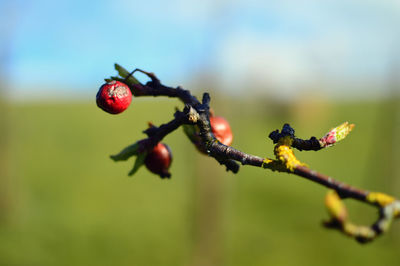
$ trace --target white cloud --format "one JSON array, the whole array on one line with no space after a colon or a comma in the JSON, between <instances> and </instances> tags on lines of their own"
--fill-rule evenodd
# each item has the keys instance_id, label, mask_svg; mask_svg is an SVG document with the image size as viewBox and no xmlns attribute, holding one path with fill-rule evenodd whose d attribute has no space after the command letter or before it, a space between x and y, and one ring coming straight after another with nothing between
<instances>
[{"instance_id":1,"label":"white cloud","mask_svg":"<svg viewBox=\"0 0 400 266\"><path fill-rule=\"evenodd\" d=\"M241 33L227 37L221 45L219 55L217 59L219 69L226 82L231 85L248 83L259 84L268 84L273 87L285 88L289 90L295 84L302 83L313 78L312 75L312 65L307 58L307 49L300 41L296 44L267 38L263 39L256 35Z\"/></svg>"},{"instance_id":2,"label":"white cloud","mask_svg":"<svg viewBox=\"0 0 400 266\"><path fill-rule=\"evenodd\" d=\"M229 85L246 83L250 81L259 84L265 84L272 88L277 88L281 93L288 94L295 92L299 87L306 86L321 81L343 87L343 84L360 86L383 83L391 55L398 49L400 42L400 0L329 0L325 1L313 0L283 0L279 1L261 0L247 0L225 1L206 0L200 1L179 0L161 1L154 0L144 1L134 1L120 0L117 4L114 0L112 5L124 14L126 20L139 22L143 25L169 25L171 31L174 26L194 29L192 35L200 35L209 55L203 57L203 65L216 67L211 71L217 71Z\"/></svg>"},{"instance_id":3,"label":"white cloud","mask_svg":"<svg viewBox=\"0 0 400 266\"><path fill-rule=\"evenodd\" d=\"M295 4L291 1L284 1L273 7L279 20L293 28L294 32L289 31L283 34L256 31L250 27L242 28L238 31L234 30L223 36L215 54L218 68L227 83L231 84L243 84L251 81L279 90L279 93L289 94L304 86L311 86L316 82L325 82L331 90L336 89L340 94L348 87L359 87L352 92L355 94L366 88L370 89L374 86L377 93L385 85L390 65L399 51L400 43L400 5L394 1L354 1L302 1ZM305 34L298 36L295 26L297 21L302 23ZM268 8L266 3L262 8Z\"/></svg>"}]
</instances>

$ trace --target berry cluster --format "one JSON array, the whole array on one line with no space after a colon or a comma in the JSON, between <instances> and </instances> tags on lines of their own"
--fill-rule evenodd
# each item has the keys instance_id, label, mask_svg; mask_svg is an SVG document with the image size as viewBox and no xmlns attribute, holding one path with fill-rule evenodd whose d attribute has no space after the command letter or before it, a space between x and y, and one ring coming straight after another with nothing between
<instances>
[{"instance_id":1,"label":"berry cluster","mask_svg":"<svg viewBox=\"0 0 400 266\"><path fill-rule=\"evenodd\" d=\"M107 82L100 87L96 97L97 106L106 112L112 114L119 114L126 110L129 106L132 100L132 93L129 87L124 82L112 80ZM162 178L170 178L171 174L169 172L172 160L172 152L168 145L160 142L147 152L144 159L144 163L147 169L153 173L158 175ZM233 135L228 121L224 117L210 115L210 126L215 138L225 145L231 145L233 139ZM198 128L194 126L188 126L192 129L189 133L186 129L185 132L199 151L204 154L208 154L206 148L203 146ZM152 127L151 122L149 127Z\"/></svg>"}]
</instances>

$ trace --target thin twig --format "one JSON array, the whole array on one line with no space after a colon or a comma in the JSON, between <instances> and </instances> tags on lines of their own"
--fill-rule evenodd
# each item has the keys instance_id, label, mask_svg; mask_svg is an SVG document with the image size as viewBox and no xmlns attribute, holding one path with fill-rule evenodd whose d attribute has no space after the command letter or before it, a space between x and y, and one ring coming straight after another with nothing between
<instances>
[{"instance_id":1,"label":"thin twig","mask_svg":"<svg viewBox=\"0 0 400 266\"><path fill-rule=\"evenodd\" d=\"M140 71L152 79L144 85L139 83L127 84L136 97L145 96L165 96L179 99L186 105L182 112L177 111L173 120L158 127L152 127L144 132L149 136L123 150L120 154L111 157L115 160L126 160L129 156L136 155L142 151L147 151L152 148L166 136L184 124L195 125L199 128L202 148L211 157L234 173L239 172L239 163L272 170L294 174L326 187L332 189L326 196L325 202L332 219L324 224L328 227L337 229L363 243L373 240L388 229L392 220L400 217L400 201L383 193L371 192L356 188L310 169L296 158L291 147L301 150L318 150L331 146L346 136L355 125L345 123L331 130L323 137L319 139L315 137L305 140L296 137L294 129L287 124L284 125L281 131L277 130L271 132L269 136L275 145L274 151L276 158L272 159L260 157L243 152L230 146L225 145L218 141L212 132L210 122L210 97L208 93L204 93L201 102L187 90L180 87L174 88L163 85L155 74L137 69L124 78L112 77L117 80L126 80L136 71ZM348 221L347 211L341 199L350 198L378 207L380 214L377 221L371 226L357 226Z\"/></svg>"}]
</instances>

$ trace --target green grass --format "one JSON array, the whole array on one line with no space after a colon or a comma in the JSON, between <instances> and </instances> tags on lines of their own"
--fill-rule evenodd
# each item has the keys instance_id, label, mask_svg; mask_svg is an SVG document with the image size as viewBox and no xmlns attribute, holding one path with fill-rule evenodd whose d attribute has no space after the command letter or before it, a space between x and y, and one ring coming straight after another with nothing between
<instances>
[{"instance_id":1,"label":"green grass","mask_svg":"<svg viewBox=\"0 0 400 266\"><path fill-rule=\"evenodd\" d=\"M114 163L107 157L144 136L141 132L150 120L157 125L172 119L174 107L182 105L174 100L138 99L123 115L111 116L101 111L92 103L48 103L14 104L7 109L6 143L1 154L7 164L6 173L0 182L2 196L0 200L0 265L190 265L208 259L218 265L395 265L398 260L398 246L400 242L400 226L394 222L392 230L369 245L361 245L337 232L324 229L321 225L321 219L328 218L322 202L327 189L294 176L243 166L238 175L227 173L213 160L197 153L180 129L164 139L173 148L172 180L162 180L142 168L133 178L126 177L134 161ZM299 158L317 170L359 187L400 195L398 171L393 166L397 161L393 144L393 118L389 109L382 111L383 102L332 104L334 103L250 104L232 100L222 106L217 100L213 110L229 119L235 135L234 147L259 156L272 156L272 143L267 138L268 133L288 122L294 127L299 137L321 136L328 130L344 121L355 122L356 127L346 140L335 147L318 152L296 152ZM375 210L348 201L353 220L363 222L374 220Z\"/></svg>"}]
</instances>

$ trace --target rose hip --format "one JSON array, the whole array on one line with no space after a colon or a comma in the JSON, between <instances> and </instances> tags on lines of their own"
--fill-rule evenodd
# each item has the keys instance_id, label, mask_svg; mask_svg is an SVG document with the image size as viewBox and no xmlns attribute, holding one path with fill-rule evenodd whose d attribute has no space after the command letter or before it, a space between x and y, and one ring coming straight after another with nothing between
<instances>
[{"instance_id":1,"label":"rose hip","mask_svg":"<svg viewBox=\"0 0 400 266\"><path fill-rule=\"evenodd\" d=\"M116 81L111 81L102 85L99 90L96 96L96 102L98 107L107 112L111 114L118 114L122 112L128 108L132 100L132 94L128 86L122 82Z\"/></svg>"},{"instance_id":2,"label":"rose hip","mask_svg":"<svg viewBox=\"0 0 400 266\"><path fill-rule=\"evenodd\" d=\"M228 146L232 144L233 138L233 134L229 124L227 120L222 117L214 116L210 115L210 122L211 130L215 137L223 144ZM184 127L185 134L189 137L192 142L201 153L208 154L201 143L202 142L201 138L199 134L199 129L195 126L191 126L187 125L186 128Z\"/></svg>"},{"instance_id":3,"label":"rose hip","mask_svg":"<svg viewBox=\"0 0 400 266\"><path fill-rule=\"evenodd\" d=\"M153 173L157 174L158 175L162 178L170 178L171 174L168 171L172 161L172 154L170 149L167 145L162 143L158 143L153 149L152 151L148 153L145 159L145 164L148 169L149 170Z\"/></svg>"},{"instance_id":4,"label":"rose hip","mask_svg":"<svg viewBox=\"0 0 400 266\"><path fill-rule=\"evenodd\" d=\"M218 139L222 144L230 146L233 140L233 135L229 124L227 120L222 117L216 116L210 116L210 121L212 132L217 139Z\"/></svg>"}]
</instances>

